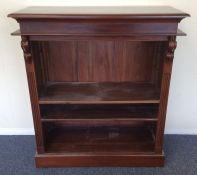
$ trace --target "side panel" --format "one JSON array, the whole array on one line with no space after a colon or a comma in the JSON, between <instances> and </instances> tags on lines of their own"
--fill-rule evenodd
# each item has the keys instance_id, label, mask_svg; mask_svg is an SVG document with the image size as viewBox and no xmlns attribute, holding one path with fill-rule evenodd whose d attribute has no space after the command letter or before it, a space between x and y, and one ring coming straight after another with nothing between
<instances>
[{"instance_id":1,"label":"side panel","mask_svg":"<svg viewBox=\"0 0 197 175\"><path fill-rule=\"evenodd\" d=\"M21 46L23 50L24 54L25 61L26 67L27 76L29 88L30 97L31 101L32 111L34 124L36 141L37 151L39 153L43 153L44 151L43 135L41 122L40 117L40 111L39 107L38 98L37 84L35 72L33 54L32 56L30 44L27 36L22 36Z\"/></svg>"},{"instance_id":2,"label":"side panel","mask_svg":"<svg viewBox=\"0 0 197 175\"><path fill-rule=\"evenodd\" d=\"M161 153L162 151L163 145L163 141L165 124L166 114L168 99L169 90L171 75L173 60L174 56L174 52L176 48L176 37L174 36L170 36L169 39L168 44L166 48L166 54L164 59L163 72L161 86L160 101L158 117L157 129L156 133L155 148L155 152L157 153Z\"/></svg>"}]
</instances>

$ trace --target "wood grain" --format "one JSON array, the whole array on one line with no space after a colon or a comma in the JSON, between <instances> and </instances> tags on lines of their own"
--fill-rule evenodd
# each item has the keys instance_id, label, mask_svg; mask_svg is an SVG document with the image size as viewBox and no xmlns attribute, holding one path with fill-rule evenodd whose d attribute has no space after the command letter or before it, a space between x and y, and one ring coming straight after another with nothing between
<instances>
[{"instance_id":1,"label":"wood grain","mask_svg":"<svg viewBox=\"0 0 197 175\"><path fill-rule=\"evenodd\" d=\"M30 48L28 37L22 36L22 39L21 44L23 48L25 61L26 66L27 78L29 87L29 91L31 102L32 111L33 115L34 126L36 134L36 142L37 152L39 153L43 153L44 151L44 143L43 138L42 125L40 121L40 112L38 100L37 84L36 79L34 64L32 57L33 57L29 48ZM25 45L25 49L24 47Z\"/></svg>"},{"instance_id":2,"label":"wood grain","mask_svg":"<svg viewBox=\"0 0 197 175\"><path fill-rule=\"evenodd\" d=\"M138 104L130 105L121 104L123 105L92 105L94 104L88 105L70 105L66 104L68 105L41 105L40 107L42 119L41 118L42 122L48 122L61 121L68 125L76 125L80 126L81 125L85 126L98 125L128 125L132 123L130 122L137 121L156 122L157 120L158 106L157 104L148 104L144 105Z\"/></svg>"},{"instance_id":3,"label":"wood grain","mask_svg":"<svg viewBox=\"0 0 197 175\"><path fill-rule=\"evenodd\" d=\"M136 18L140 19L151 18L155 18L157 19L162 17L163 18L183 18L188 16L190 15L179 10L169 6L115 6L100 6L94 7L96 6L64 7L40 7L36 6L38 7L28 7L24 9L14 13L7 15L10 17L12 17L16 19L27 18L46 18L51 19L56 18L54 19L69 18L73 19L76 18L86 18L84 17L93 18L100 18L98 19L107 18L112 18L116 19L125 18Z\"/></svg>"},{"instance_id":4,"label":"wood grain","mask_svg":"<svg viewBox=\"0 0 197 175\"><path fill-rule=\"evenodd\" d=\"M60 83L51 83L46 86L43 90L40 96L39 101L40 104L97 104L108 104L141 103L159 103L159 92L155 90L153 85L149 84L124 82L122 83L111 82L95 83L84 83L78 82L64 83Z\"/></svg>"},{"instance_id":5,"label":"wood grain","mask_svg":"<svg viewBox=\"0 0 197 175\"><path fill-rule=\"evenodd\" d=\"M122 154L111 154L113 155L105 154L97 154L91 153L90 155L86 153L87 154L81 154L77 153L79 154L36 154L35 158L36 160L36 165L38 168L49 167L102 167L145 167L143 166L149 167L153 167L151 166L158 167L162 167L164 163L164 154L150 154L146 153L142 154L133 154L128 153Z\"/></svg>"},{"instance_id":6,"label":"wood grain","mask_svg":"<svg viewBox=\"0 0 197 175\"><path fill-rule=\"evenodd\" d=\"M158 60L158 55L154 54L157 53L161 46L160 42L141 41L125 40L121 39L115 40L104 40L84 40L82 41L74 40L46 42L33 42L32 41L33 45L37 45L41 47L40 50L42 57L37 59L43 60L43 64L41 70L46 70L45 74L48 79L47 81L57 81L61 82L68 81L91 82L123 82L127 81L134 82L147 82L152 83L157 70L153 68L158 65L155 65L155 61ZM133 67L131 70L131 66Z\"/></svg>"},{"instance_id":7,"label":"wood grain","mask_svg":"<svg viewBox=\"0 0 197 175\"><path fill-rule=\"evenodd\" d=\"M138 124L124 127L116 126L88 126L90 127L82 126L68 126L61 123L55 122L57 123L51 123L54 125L50 129L47 137L45 142L47 143L46 152L49 153L92 153L90 152L99 153L108 153L110 154L114 152L122 152L122 153L126 152L130 153L135 152L135 153L154 152L154 144L153 139L151 133L146 126L136 123Z\"/></svg>"},{"instance_id":8,"label":"wood grain","mask_svg":"<svg viewBox=\"0 0 197 175\"><path fill-rule=\"evenodd\" d=\"M166 49L167 51L164 61L163 68L163 72L161 86L161 93L160 98L161 102L159 106L158 121L157 127L157 131L155 145L155 152L160 153L162 152L163 141L164 137L164 132L165 124L166 114L168 99L169 90L171 75L173 61L175 48L176 48L176 38L175 36L173 37L169 37L169 39L168 44Z\"/></svg>"}]
</instances>

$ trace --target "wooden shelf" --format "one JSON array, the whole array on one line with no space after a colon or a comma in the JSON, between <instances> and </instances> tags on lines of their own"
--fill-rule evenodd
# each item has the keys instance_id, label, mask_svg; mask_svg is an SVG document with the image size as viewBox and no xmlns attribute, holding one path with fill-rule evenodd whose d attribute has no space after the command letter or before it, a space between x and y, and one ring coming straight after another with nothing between
<instances>
[{"instance_id":1,"label":"wooden shelf","mask_svg":"<svg viewBox=\"0 0 197 175\"><path fill-rule=\"evenodd\" d=\"M142 124L126 127L81 127L65 126L61 124L49 127L49 131L47 135L46 142L46 153L66 153L70 154L79 153L94 154L98 153L102 154L119 154L128 152L129 153L135 153L154 152L154 139L152 133L146 126Z\"/></svg>"},{"instance_id":2,"label":"wooden shelf","mask_svg":"<svg viewBox=\"0 0 197 175\"><path fill-rule=\"evenodd\" d=\"M42 122L46 122L61 121L65 123L73 125L73 124L77 125L81 124L88 125L110 125L108 124L115 125L113 124L122 125L127 125L134 121L145 121L152 122L157 121L157 114L158 108L155 104L153 105L147 104L149 105L116 105L118 104L112 105L65 105L59 104L61 105L44 105L40 106L41 114L42 118Z\"/></svg>"},{"instance_id":3,"label":"wooden shelf","mask_svg":"<svg viewBox=\"0 0 197 175\"><path fill-rule=\"evenodd\" d=\"M98 104L124 104L147 103L159 103L159 94L157 90L155 90L154 85L142 83L132 83L128 82L120 83L113 82L93 83L81 83L75 82L69 83L63 82L65 83L51 83L46 86L41 92L39 102L41 104Z\"/></svg>"}]
</instances>

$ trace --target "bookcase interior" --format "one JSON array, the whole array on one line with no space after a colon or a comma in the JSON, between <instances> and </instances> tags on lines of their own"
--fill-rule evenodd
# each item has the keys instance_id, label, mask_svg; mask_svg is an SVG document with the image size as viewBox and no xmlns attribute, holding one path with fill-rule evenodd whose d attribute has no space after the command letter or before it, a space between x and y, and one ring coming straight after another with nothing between
<instances>
[{"instance_id":1,"label":"bookcase interior","mask_svg":"<svg viewBox=\"0 0 197 175\"><path fill-rule=\"evenodd\" d=\"M69 40L55 41L51 40L41 41L32 41L31 43L34 60L34 65L36 70L37 84L41 117L43 128L45 147L45 151L49 153L58 152L64 153L75 152L101 152L99 153L120 151L127 152L153 152L158 113L158 109L160 101L160 88L164 55L165 50L161 49L166 45L166 41L147 41L119 39L101 40L103 39L84 40Z\"/></svg>"},{"instance_id":2,"label":"bookcase interior","mask_svg":"<svg viewBox=\"0 0 197 175\"><path fill-rule=\"evenodd\" d=\"M58 99L64 101L87 101L89 100L93 102L104 101L125 101L155 100L159 100L161 76L165 49L162 49L166 42L164 41L137 41L122 39L104 40L100 39L96 40L87 40L83 40L43 41L32 41L31 44L34 55L35 69L36 67L37 84L41 103L48 102L48 103L58 101Z\"/></svg>"}]
</instances>

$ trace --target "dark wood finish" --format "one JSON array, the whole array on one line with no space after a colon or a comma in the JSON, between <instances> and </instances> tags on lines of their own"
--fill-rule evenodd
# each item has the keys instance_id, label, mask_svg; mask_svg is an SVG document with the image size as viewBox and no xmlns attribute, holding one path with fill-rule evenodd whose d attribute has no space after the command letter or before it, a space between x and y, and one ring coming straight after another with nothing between
<instances>
[{"instance_id":1,"label":"dark wood finish","mask_svg":"<svg viewBox=\"0 0 197 175\"><path fill-rule=\"evenodd\" d=\"M48 153L77 153L77 152L81 153L98 154L99 152L104 153L110 153L108 154L122 152L133 153L154 152L154 138L152 137L152 133L149 129L148 126L140 123L140 124L134 122L129 126L119 127L121 126L88 126L90 127L84 126L68 126L67 123L59 122L61 123L55 122L51 123L45 123L45 127L49 130L46 129L47 135L45 139L46 149L45 151ZM50 124L47 127L46 124Z\"/></svg>"},{"instance_id":2,"label":"dark wood finish","mask_svg":"<svg viewBox=\"0 0 197 175\"><path fill-rule=\"evenodd\" d=\"M176 38L174 35L173 37L169 37L169 39L167 47L167 52L165 56L163 67L163 72L161 84L161 91L160 98L161 102L159 108L158 120L157 129L156 139L155 146L155 152L159 152L158 153L162 151L164 127L165 127L165 122L167 106L169 89L170 82L172 69L172 65L174 56L174 52L176 48L177 45Z\"/></svg>"},{"instance_id":3,"label":"dark wood finish","mask_svg":"<svg viewBox=\"0 0 197 175\"><path fill-rule=\"evenodd\" d=\"M81 35L93 35L98 34L109 35L121 35L126 33L128 35L141 35L145 34L152 35L159 35L164 34L171 35L175 35L177 31L177 23L182 19L189 15L171 7L76 7L72 8L60 7L31 7L15 13L9 15L9 17L15 18L20 24L21 33L26 34L30 33L35 34L40 34L42 35L47 33L54 34ZM154 25L151 23L154 22Z\"/></svg>"},{"instance_id":4,"label":"dark wood finish","mask_svg":"<svg viewBox=\"0 0 197 175\"><path fill-rule=\"evenodd\" d=\"M82 124L86 126L91 125L117 125L128 125L134 121L138 121L155 122L157 121L158 105L152 104L148 104L143 105L139 104L130 105L121 104L123 105L93 105L95 104L89 105L61 105L57 105L51 104L53 105L41 105L41 114L42 118L41 120L42 122L46 122L63 121L68 125L82 125Z\"/></svg>"},{"instance_id":5,"label":"dark wood finish","mask_svg":"<svg viewBox=\"0 0 197 175\"><path fill-rule=\"evenodd\" d=\"M151 23L151 21L144 23L129 22L125 22L120 19L120 21L116 23L114 21L113 23L102 21L104 22L96 21L97 22L91 21L88 22L84 21L83 23L79 21L75 21L71 23L70 21L66 22L62 20L57 23L55 21L51 20L50 21L40 20L37 22L35 19L30 21L26 20L22 20L20 23L21 28L21 32L25 34L31 33L36 35L40 34L41 35L45 33L57 34L57 33L62 35L65 33L68 35L79 35L83 36L92 35L96 35L97 33L101 34L105 36L110 35L120 36L125 33L129 36L130 35L142 35L145 33L148 35L159 35L163 34L167 31L167 35L175 35L177 31L177 24L175 23L169 23L165 22L155 23L154 26ZM45 25L40 25L43 24Z\"/></svg>"},{"instance_id":6,"label":"dark wood finish","mask_svg":"<svg viewBox=\"0 0 197 175\"><path fill-rule=\"evenodd\" d=\"M47 81L52 81L63 82L67 81L92 82L104 82L108 81L119 82L123 82L127 81L134 82L153 82L155 72L153 71L156 64L156 59L158 59L158 50L161 50L162 44L159 45L157 41L137 41L121 39L116 40L114 39L108 40L104 39L96 40L87 40L74 40L56 41L32 42L32 45L37 45L41 46L37 48L42 56L43 62L47 64L43 66L47 69ZM134 65L132 69L130 67L131 64Z\"/></svg>"},{"instance_id":7,"label":"dark wood finish","mask_svg":"<svg viewBox=\"0 0 197 175\"><path fill-rule=\"evenodd\" d=\"M153 7L31 7L7 16L17 19L20 25L20 29L11 35L21 35L22 39L21 45L24 53L34 122L37 148L36 161L36 167L85 166L164 166L163 141L168 95L174 52L176 45L176 36L182 36L186 34L178 29L178 24L181 20L189 15L171 7L163 6Z\"/></svg>"},{"instance_id":8,"label":"dark wood finish","mask_svg":"<svg viewBox=\"0 0 197 175\"><path fill-rule=\"evenodd\" d=\"M177 31L175 35L178 36L186 36L186 32L185 34L182 30L178 29L177 30ZM21 32L20 29L17 30L11 33L11 35L16 36L21 36ZM44 36L49 34L35 34L29 33L25 35L37 36L41 36L40 35ZM62 34L53 34L56 36L67 36L64 34L60 35ZM44 40L42 39L41 38L41 37L40 37L35 40ZM138 40L140 37L141 36L138 36ZM163 35L160 35L160 38L162 38L161 36ZM163 34L164 36L167 34ZM79 35L77 38L79 39ZM101 35L100 35L98 36L103 36ZM55 40L60 40L58 39L57 39ZM133 36L135 36L134 34ZM162 39L158 39L160 40Z\"/></svg>"},{"instance_id":9,"label":"dark wood finish","mask_svg":"<svg viewBox=\"0 0 197 175\"><path fill-rule=\"evenodd\" d=\"M51 83L47 85L41 90L43 90L40 94L39 104L44 104L106 104L139 103L159 103L159 94L157 89L155 89L153 85L149 84L136 83L136 84L128 82L119 83L115 82L90 83L73 82L71 83Z\"/></svg>"},{"instance_id":10,"label":"dark wood finish","mask_svg":"<svg viewBox=\"0 0 197 175\"><path fill-rule=\"evenodd\" d=\"M102 155L101 153L97 154L90 155L86 153L85 154L81 154L77 153L79 154L36 154L35 158L36 162L36 166L41 168L44 167L91 167L89 166L98 167L98 166L105 167L114 167L112 166L121 167L140 167L144 166L148 167L152 167L153 165L157 167L162 167L164 163L164 154L150 154L146 153L142 154L130 154L126 153L126 154L123 153L119 155L115 154L115 155L106 154Z\"/></svg>"},{"instance_id":11,"label":"dark wood finish","mask_svg":"<svg viewBox=\"0 0 197 175\"><path fill-rule=\"evenodd\" d=\"M85 19L83 18L92 19L101 19L103 18L118 19L122 18L123 19L127 18L132 19L145 19L154 18L158 19L162 18L175 19L181 19L190 15L179 10L169 6L122 6L118 7L114 6L115 7L109 6L100 6L94 7L96 6L78 7L52 7L48 6L50 7L29 7L14 13L7 15L10 17L12 17L16 19L30 19L34 18L38 19L42 18L47 19L62 19L60 18L67 19L67 18L74 19L78 18Z\"/></svg>"},{"instance_id":12,"label":"dark wood finish","mask_svg":"<svg viewBox=\"0 0 197 175\"><path fill-rule=\"evenodd\" d=\"M26 68L27 77L29 86L29 90L31 102L33 117L34 125L36 136L36 141L37 151L38 153L42 153L44 152L43 135L42 129L42 125L40 122L40 111L39 107L38 98L36 78L35 72L34 61L32 58L33 56L30 51L30 45L27 36L22 36L21 46L23 50Z\"/></svg>"}]
</instances>

